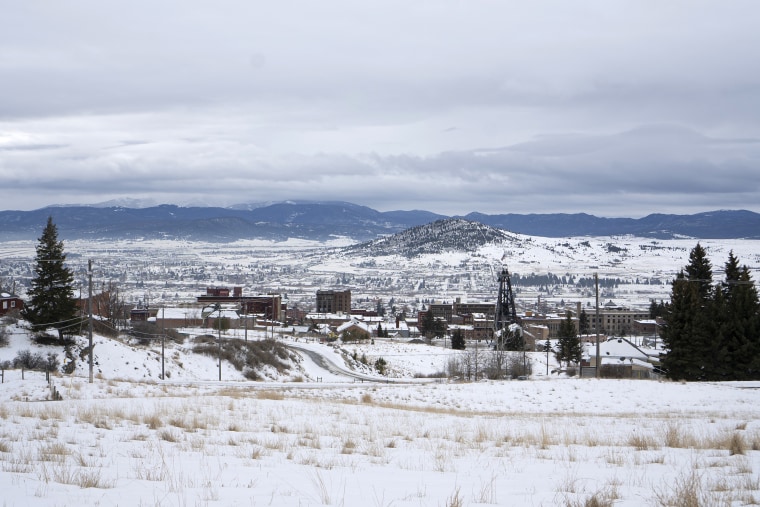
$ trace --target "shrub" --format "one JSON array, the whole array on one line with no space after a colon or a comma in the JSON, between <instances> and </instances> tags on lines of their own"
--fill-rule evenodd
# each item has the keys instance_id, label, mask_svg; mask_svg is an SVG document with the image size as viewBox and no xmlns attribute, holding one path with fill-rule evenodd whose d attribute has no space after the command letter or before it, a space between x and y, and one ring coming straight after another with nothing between
<instances>
[{"instance_id":1,"label":"shrub","mask_svg":"<svg viewBox=\"0 0 760 507\"><path fill-rule=\"evenodd\" d=\"M36 343L40 345L54 345L52 346L64 345L64 346L76 343L71 335L66 335L61 339L56 335L52 335L47 333L43 331L34 335L33 340Z\"/></svg>"},{"instance_id":2,"label":"shrub","mask_svg":"<svg viewBox=\"0 0 760 507\"><path fill-rule=\"evenodd\" d=\"M2 326L1 328L0 326L0 347L5 347L9 345L9 334L7 330L6 326Z\"/></svg>"},{"instance_id":3,"label":"shrub","mask_svg":"<svg viewBox=\"0 0 760 507\"><path fill-rule=\"evenodd\" d=\"M21 319L21 315L19 309L14 309L5 314L2 321L8 324L17 324Z\"/></svg>"},{"instance_id":4,"label":"shrub","mask_svg":"<svg viewBox=\"0 0 760 507\"><path fill-rule=\"evenodd\" d=\"M43 370L53 370L57 369L59 364L56 356L51 353L48 354L46 359L39 353L33 353L28 350L19 350L12 364L16 368Z\"/></svg>"},{"instance_id":5,"label":"shrub","mask_svg":"<svg viewBox=\"0 0 760 507\"><path fill-rule=\"evenodd\" d=\"M279 374L289 373L291 355L285 346L279 342L270 339L266 340L245 342L239 339L223 339L221 343L221 354L222 360L229 362L249 380L257 380L261 378L259 370L265 366L273 367ZM195 337L193 352L217 358L219 354L219 344L217 338L206 335Z\"/></svg>"}]
</instances>

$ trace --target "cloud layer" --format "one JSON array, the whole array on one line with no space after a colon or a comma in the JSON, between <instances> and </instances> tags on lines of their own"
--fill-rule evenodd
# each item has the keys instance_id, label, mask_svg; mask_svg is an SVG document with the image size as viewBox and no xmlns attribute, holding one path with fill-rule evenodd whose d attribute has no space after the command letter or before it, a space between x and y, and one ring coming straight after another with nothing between
<instances>
[{"instance_id":1,"label":"cloud layer","mask_svg":"<svg viewBox=\"0 0 760 507\"><path fill-rule=\"evenodd\" d=\"M639 216L654 212L689 212L723 208L760 210L760 69L760 34L755 25L760 6L754 2L559 2L474 1L266 2L100 2L75 0L50 6L20 1L4 7L5 28L0 33L0 173L3 209L32 209L55 203L93 203L122 197L149 198L157 202L225 204L292 199L348 200L384 210L417 208L450 214L478 211L493 213L588 212L606 216Z\"/></svg>"}]
</instances>

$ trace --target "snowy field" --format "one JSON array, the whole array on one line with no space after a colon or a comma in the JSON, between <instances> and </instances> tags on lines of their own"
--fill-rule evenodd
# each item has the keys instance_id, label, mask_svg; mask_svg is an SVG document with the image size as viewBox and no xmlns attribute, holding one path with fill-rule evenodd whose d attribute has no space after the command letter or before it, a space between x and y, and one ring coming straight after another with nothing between
<instances>
[{"instance_id":1,"label":"snowy field","mask_svg":"<svg viewBox=\"0 0 760 507\"><path fill-rule=\"evenodd\" d=\"M582 379L537 375L526 381L459 383L413 378L414 371L427 375L439 370L449 351L436 347L396 343L357 347L357 353L382 355L401 375L394 381L366 382L326 373L305 357L298 374L265 382L246 382L232 369L223 369L223 382L218 382L215 360L191 354L173 343L168 350L170 378L161 382L158 353L96 336L97 366L94 382L90 385L85 364L71 376L55 376L52 383L63 400L53 401L43 373L8 370L0 387L0 484L4 506L135 505L412 506L541 505L746 505L760 502L760 383L714 384ZM10 359L24 343L21 334L15 332L9 347L0 349L0 360ZM325 345L311 344L312 348L334 351Z\"/></svg>"}]
</instances>

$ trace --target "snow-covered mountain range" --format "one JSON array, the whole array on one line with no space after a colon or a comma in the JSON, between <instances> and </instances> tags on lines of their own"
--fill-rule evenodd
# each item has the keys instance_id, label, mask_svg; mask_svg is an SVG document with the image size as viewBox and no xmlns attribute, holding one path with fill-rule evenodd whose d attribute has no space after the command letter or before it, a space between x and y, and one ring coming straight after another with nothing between
<instances>
[{"instance_id":1,"label":"snow-covered mountain range","mask_svg":"<svg viewBox=\"0 0 760 507\"><path fill-rule=\"evenodd\" d=\"M324 241L344 236L355 241L368 241L450 217L422 210L381 212L365 206L344 202L297 202L289 201L259 205L240 205L229 207L184 207L169 205L131 207L116 205L48 207L32 211L0 211L0 240L34 239L38 237L48 217L52 216L62 239L175 239L223 242L244 239L265 239L281 241L290 238ZM652 214L642 218L603 218L585 214L509 214L489 215L473 212L461 218L520 234L548 237L629 235L662 239L681 237L727 239L741 238L760 239L760 214L743 210L722 210L689 215Z\"/></svg>"}]
</instances>

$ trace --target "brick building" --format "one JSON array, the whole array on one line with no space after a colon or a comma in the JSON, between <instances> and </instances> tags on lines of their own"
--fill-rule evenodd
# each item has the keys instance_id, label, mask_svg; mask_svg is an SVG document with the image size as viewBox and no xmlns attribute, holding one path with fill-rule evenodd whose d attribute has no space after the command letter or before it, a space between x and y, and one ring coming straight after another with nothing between
<instances>
[{"instance_id":1,"label":"brick building","mask_svg":"<svg viewBox=\"0 0 760 507\"><path fill-rule=\"evenodd\" d=\"M318 290L316 294L316 313L340 313L351 314L351 291L349 290L340 291L334 290Z\"/></svg>"}]
</instances>

